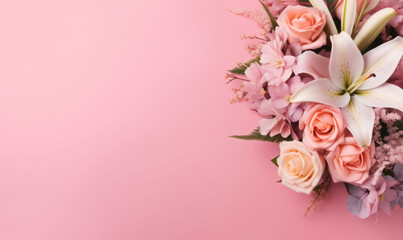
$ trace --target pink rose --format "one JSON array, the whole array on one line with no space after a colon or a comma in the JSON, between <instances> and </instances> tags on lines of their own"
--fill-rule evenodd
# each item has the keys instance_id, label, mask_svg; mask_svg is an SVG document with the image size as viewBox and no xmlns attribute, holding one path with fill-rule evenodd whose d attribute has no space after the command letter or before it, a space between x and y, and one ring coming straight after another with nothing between
<instances>
[{"instance_id":1,"label":"pink rose","mask_svg":"<svg viewBox=\"0 0 403 240\"><path fill-rule=\"evenodd\" d=\"M326 44L326 35L323 29L326 24L326 14L314 8L301 6L288 6L280 15L277 21L280 26L285 28L289 35L289 39L288 40L291 44L296 43L300 43L302 47L302 50L312 49L316 49Z\"/></svg>"},{"instance_id":2,"label":"pink rose","mask_svg":"<svg viewBox=\"0 0 403 240\"><path fill-rule=\"evenodd\" d=\"M362 183L369 178L369 171L375 162L374 155L375 151L375 147L373 141L370 147L362 147L358 145L354 137L350 133L344 137L344 141L337 146L334 150L326 154L325 158L328 164L328 168L334 182L345 182L358 185Z\"/></svg>"},{"instance_id":3,"label":"pink rose","mask_svg":"<svg viewBox=\"0 0 403 240\"><path fill-rule=\"evenodd\" d=\"M343 10L344 0L338 0L338 1L335 7L335 13L338 19L341 19ZM366 8L364 12L364 13L368 13L371 10L376 7L379 2L379 0L368 0ZM358 17L364 4L366 0L356 0L356 17Z\"/></svg>"},{"instance_id":4,"label":"pink rose","mask_svg":"<svg viewBox=\"0 0 403 240\"><path fill-rule=\"evenodd\" d=\"M310 104L308 108L305 111L299 123L299 127L303 132L303 141L305 145L314 150L333 150L340 140L344 140L340 137L343 135L345 128L345 123L339 108L335 108L327 105L321 104Z\"/></svg>"}]
</instances>

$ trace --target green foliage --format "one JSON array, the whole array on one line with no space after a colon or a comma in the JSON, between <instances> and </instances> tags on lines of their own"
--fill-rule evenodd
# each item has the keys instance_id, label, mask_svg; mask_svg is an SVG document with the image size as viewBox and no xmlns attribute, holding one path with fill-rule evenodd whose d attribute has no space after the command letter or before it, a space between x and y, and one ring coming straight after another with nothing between
<instances>
[{"instance_id":1,"label":"green foliage","mask_svg":"<svg viewBox=\"0 0 403 240\"><path fill-rule=\"evenodd\" d=\"M317 185L313 190L316 194L318 196L322 194L326 194L327 190L328 192L329 185L331 181L331 179L330 175L327 174L329 173L324 173L328 176L324 179L324 181Z\"/></svg>"},{"instance_id":2,"label":"green foliage","mask_svg":"<svg viewBox=\"0 0 403 240\"><path fill-rule=\"evenodd\" d=\"M257 58L254 58L250 60L249 61L239 65L236 67L230 70L227 70L230 72L236 74L243 74L241 75L245 74L245 70L253 63L255 63L255 62L260 64L260 57L255 57Z\"/></svg>"},{"instance_id":3,"label":"green foliage","mask_svg":"<svg viewBox=\"0 0 403 240\"><path fill-rule=\"evenodd\" d=\"M349 184L348 183L344 183L344 185L348 194L350 194L349 188Z\"/></svg>"},{"instance_id":4,"label":"green foliage","mask_svg":"<svg viewBox=\"0 0 403 240\"><path fill-rule=\"evenodd\" d=\"M259 1L262 5L269 16L272 26L272 29L274 29L278 26L279 26L274 17L267 6L260 0Z\"/></svg>"},{"instance_id":5,"label":"green foliage","mask_svg":"<svg viewBox=\"0 0 403 240\"><path fill-rule=\"evenodd\" d=\"M389 135L388 128L387 124L381 121L380 123L381 125L380 134L382 142L383 140L383 139ZM403 131L403 120L399 120L401 121L398 121L394 123L394 127L396 127L401 131ZM377 142L376 145L378 146Z\"/></svg>"},{"instance_id":6,"label":"green foliage","mask_svg":"<svg viewBox=\"0 0 403 240\"><path fill-rule=\"evenodd\" d=\"M330 13L333 13L335 9L336 3L337 5L337 0L326 0L325 2L327 3ZM312 6L309 0L299 0L299 2L301 5L308 6Z\"/></svg>"},{"instance_id":7,"label":"green foliage","mask_svg":"<svg viewBox=\"0 0 403 240\"><path fill-rule=\"evenodd\" d=\"M388 175L392 177L396 177L394 176L393 167L388 167L384 169L382 173L384 174L382 175Z\"/></svg>"},{"instance_id":8,"label":"green foliage","mask_svg":"<svg viewBox=\"0 0 403 240\"><path fill-rule=\"evenodd\" d=\"M291 137L285 138L282 137L281 134L276 135L272 137L268 134L264 136L265 135L261 135L259 131L259 127L253 131L253 132L248 135L236 135L230 136L230 137L243 140L248 140L263 141L274 142L278 143L284 141L290 141L292 140Z\"/></svg>"},{"instance_id":9,"label":"green foliage","mask_svg":"<svg viewBox=\"0 0 403 240\"><path fill-rule=\"evenodd\" d=\"M299 0L299 2L298 0L299 4L306 6L308 6L306 5L312 6L309 0Z\"/></svg>"},{"instance_id":10,"label":"green foliage","mask_svg":"<svg viewBox=\"0 0 403 240\"><path fill-rule=\"evenodd\" d=\"M318 196L320 194L322 189L323 183L319 185L314 188L313 190Z\"/></svg>"},{"instance_id":11,"label":"green foliage","mask_svg":"<svg viewBox=\"0 0 403 240\"><path fill-rule=\"evenodd\" d=\"M395 124L396 128L397 126L399 130L403 131L403 120L401 120L397 122Z\"/></svg>"},{"instance_id":12,"label":"green foliage","mask_svg":"<svg viewBox=\"0 0 403 240\"><path fill-rule=\"evenodd\" d=\"M278 167L277 158L278 160L279 156L276 157L271 160L272 163Z\"/></svg>"}]
</instances>

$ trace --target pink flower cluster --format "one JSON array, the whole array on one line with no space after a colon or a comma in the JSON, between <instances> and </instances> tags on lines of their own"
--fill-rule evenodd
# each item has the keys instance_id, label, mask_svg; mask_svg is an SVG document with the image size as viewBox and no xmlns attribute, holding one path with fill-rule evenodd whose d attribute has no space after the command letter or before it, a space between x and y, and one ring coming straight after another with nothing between
<instances>
[{"instance_id":1,"label":"pink flower cluster","mask_svg":"<svg viewBox=\"0 0 403 240\"><path fill-rule=\"evenodd\" d=\"M246 91L245 100L249 102L251 107L265 117L265 121L261 121L261 132L270 132L271 135L281 134L285 138L291 135L294 138L298 138L291 124L298 121L302 116L304 105L302 104L291 103L288 98L305 84L299 76L294 74L293 69L297 63L297 57L301 52L300 43L289 44L287 41L288 37L287 33L282 27L277 27L273 32L266 35L268 41L262 46L262 53L260 57L260 65L256 63L252 63L249 68L245 70L245 74L248 80L243 83L244 88Z\"/></svg>"}]
</instances>

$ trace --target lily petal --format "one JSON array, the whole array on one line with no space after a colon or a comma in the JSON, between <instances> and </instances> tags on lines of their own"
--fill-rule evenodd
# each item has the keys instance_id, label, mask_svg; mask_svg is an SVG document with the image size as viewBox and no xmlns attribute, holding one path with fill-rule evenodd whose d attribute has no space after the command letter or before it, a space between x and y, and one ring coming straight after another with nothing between
<instances>
[{"instance_id":1,"label":"lily petal","mask_svg":"<svg viewBox=\"0 0 403 240\"><path fill-rule=\"evenodd\" d=\"M297 64L293 69L295 74L298 75L298 74L305 73L311 75L314 79L321 78L325 78L330 79L329 70L329 58L324 57L315 53L312 51L306 51L300 55L297 60Z\"/></svg>"},{"instance_id":2,"label":"lily petal","mask_svg":"<svg viewBox=\"0 0 403 240\"><path fill-rule=\"evenodd\" d=\"M343 90L337 87L328 79L321 78L316 80L315 80L308 83L291 96L290 101L294 103L299 102L313 102L326 104L335 107L343 107L347 105L350 100L350 96L347 92L343 94Z\"/></svg>"},{"instance_id":3,"label":"lily petal","mask_svg":"<svg viewBox=\"0 0 403 240\"><path fill-rule=\"evenodd\" d=\"M371 141L375 116L374 110L370 107L363 104L355 98L357 97L353 95L349 104L341 109L342 114L346 122L348 128L355 138L358 144L362 146L370 146Z\"/></svg>"},{"instance_id":4,"label":"lily petal","mask_svg":"<svg viewBox=\"0 0 403 240\"><path fill-rule=\"evenodd\" d=\"M403 89L393 84L386 83L376 88L367 90L360 90L356 91L356 98L359 102L368 106L376 107L380 107L393 108L403 111Z\"/></svg>"},{"instance_id":5,"label":"lily petal","mask_svg":"<svg viewBox=\"0 0 403 240\"><path fill-rule=\"evenodd\" d=\"M349 86L361 76L364 68L364 61L363 57L361 53L350 36L346 32L342 32L339 34L331 37L332 45L331 55L330 60L329 71L331 78L332 82L338 87L342 89L347 89L348 85Z\"/></svg>"},{"instance_id":6,"label":"lily petal","mask_svg":"<svg viewBox=\"0 0 403 240\"><path fill-rule=\"evenodd\" d=\"M357 89L362 90L370 89L381 85L386 82L395 70L403 54L403 38L399 36L392 40L387 42L368 52L363 56L365 64L363 73L360 80L365 82ZM374 77L370 77L372 73L375 74Z\"/></svg>"},{"instance_id":7,"label":"lily petal","mask_svg":"<svg viewBox=\"0 0 403 240\"><path fill-rule=\"evenodd\" d=\"M352 31L354 27L356 16L356 11L357 5L356 0L344 0L342 16L341 23L341 31L345 31L346 32L350 35L352 34Z\"/></svg>"},{"instance_id":8,"label":"lily petal","mask_svg":"<svg viewBox=\"0 0 403 240\"><path fill-rule=\"evenodd\" d=\"M324 1L325 0L309 0L309 1L313 7L323 12L325 12L326 16L326 25L325 29L326 31L330 36L338 34L338 31L336 27L335 23L327 5Z\"/></svg>"},{"instance_id":9,"label":"lily petal","mask_svg":"<svg viewBox=\"0 0 403 240\"><path fill-rule=\"evenodd\" d=\"M377 37L384 28L389 21L396 15L396 11L392 8L385 8L380 10L375 13L366 21L357 35L354 40L358 47L361 51L365 50Z\"/></svg>"}]
</instances>

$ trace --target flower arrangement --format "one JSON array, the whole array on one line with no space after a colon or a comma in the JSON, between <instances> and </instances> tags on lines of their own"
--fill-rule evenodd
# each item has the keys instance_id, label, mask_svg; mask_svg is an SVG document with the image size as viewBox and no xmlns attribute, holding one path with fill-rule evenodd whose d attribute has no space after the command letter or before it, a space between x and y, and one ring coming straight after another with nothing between
<instances>
[{"instance_id":1,"label":"flower arrangement","mask_svg":"<svg viewBox=\"0 0 403 240\"><path fill-rule=\"evenodd\" d=\"M363 219L382 210L389 215L396 205L403 207L403 48L403 0L261 0L262 11L232 10L235 14L255 20L262 31L256 35L243 35L242 38L249 41L248 50L253 58L228 71L225 79L233 86L234 96L230 102L247 102L252 110L262 116L258 126L250 135L236 135L231 137L240 139L279 142L280 155L271 161L278 167L281 184L297 192L313 195L313 201L307 212L311 209L316 209L317 203L325 198L330 186L334 183L344 183L347 191L347 210Z\"/></svg>"}]
</instances>

